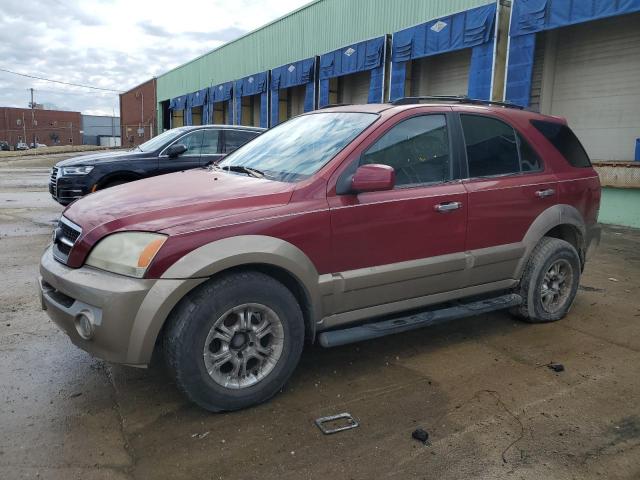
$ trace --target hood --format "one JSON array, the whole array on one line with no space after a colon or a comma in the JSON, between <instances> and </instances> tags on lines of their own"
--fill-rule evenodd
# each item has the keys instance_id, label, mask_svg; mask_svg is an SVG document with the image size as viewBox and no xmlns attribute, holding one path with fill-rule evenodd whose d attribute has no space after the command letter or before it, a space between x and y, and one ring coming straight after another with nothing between
<instances>
[{"instance_id":1,"label":"hood","mask_svg":"<svg viewBox=\"0 0 640 480\"><path fill-rule=\"evenodd\" d=\"M124 150L126 151L111 151L99 153L76 156L56 163L56 167L72 166L79 165L94 165L97 163L111 161L121 159L128 159L147 156L150 154L146 152Z\"/></svg>"},{"instance_id":2,"label":"hood","mask_svg":"<svg viewBox=\"0 0 640 480\"><path fill-rule=\"evenodd\" d=\"M211 170L196 169L159 176L114 187L91 194L71 204L64 212L64 216L83 228L84 237L93 231L92 237L99 237L117 230L162 231L174 226L198 222L207 219L215 219L288 204L295 184L267 180Z\"/></svg>"}]
</instances>

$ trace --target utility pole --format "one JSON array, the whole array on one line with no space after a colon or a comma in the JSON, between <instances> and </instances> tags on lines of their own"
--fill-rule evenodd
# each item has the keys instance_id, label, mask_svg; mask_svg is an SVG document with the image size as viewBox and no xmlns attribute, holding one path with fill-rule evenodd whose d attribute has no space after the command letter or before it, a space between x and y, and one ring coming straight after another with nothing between
<instances>
[{"instance_id":1,"label":"utility pole","mask_svg":"<svg viewBox=\"0 0 640 480\"><path fill-rule=\"evenodd\" d=\"M31 111L32 121L31 123L32 127L32 131L33 147L35 148L37 147L36 142L35 120L35 112L34 93L34 89L30 87L31 99Z\"/></svg>"}]
</instances>

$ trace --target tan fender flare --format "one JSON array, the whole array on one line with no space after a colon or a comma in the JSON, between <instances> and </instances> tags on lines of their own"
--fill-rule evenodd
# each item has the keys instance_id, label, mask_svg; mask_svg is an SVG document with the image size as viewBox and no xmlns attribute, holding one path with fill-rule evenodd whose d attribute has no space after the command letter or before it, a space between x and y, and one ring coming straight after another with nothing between
<instances>
[{"instance_id":1,"label":"tan fender flare","mask_svg":"<svg viewBox=\"0 0 640 480\"><path fill-rule=\"evenodd\" d=\"M273 237L257 235L247 235L227 238L204 245L192 251L173 264L162 276L146 297L135 320L129 350L138 363L146 363L150 360L157 337L172 308L191 290L216 274L231 268L252 265L272 266L283 270L296 279L305 292L311 309L308 326L313 330L317 321L321 316L319 309L322 304L319 287L319 275L311 260L298 248L291 243Z\"/></svg>"},{"instance_id":2,"label":"tan fender flare","mask_svg":"<svg viewBox=\"0 0 640 480\"><path fill-rule=\"evenodd\" d=\"M575 207L565 204L559 204L548 208L541 213L530 226L523 239L523 243L525 247L525 252L517 267L514 275L517 280L521 277L525 266L533 250L545 234L554 228L563 225L571 225L581 234L578 236L579 250L583 251L585 247L586 231L586 225L583 217Z\"/></svg>"}]
</instances>

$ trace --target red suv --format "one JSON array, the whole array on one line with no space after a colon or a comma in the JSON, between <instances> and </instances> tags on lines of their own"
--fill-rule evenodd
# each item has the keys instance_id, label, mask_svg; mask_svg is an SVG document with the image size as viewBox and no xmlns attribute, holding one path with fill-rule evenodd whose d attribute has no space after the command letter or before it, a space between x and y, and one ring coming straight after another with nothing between
<instances>
[{"instance_id":1,"label":"red suv","mask_svg":"<svg viewBox=\"0 0 640 480\"><path fill-rule=\"evenodd\" d=\"M180 389L195 403L212 411L232 410L263 402L280 390L298 363L305 340L332 346L418 328L452 318L506 308L528 322L549 322L565 317L574 299L588 251L598 243L599 180L582 146L563 120L507 106L452 97L449 102L407 98L392 104L343 106L307 113L271 129L211 168L170 174L94 193L72 204L64 212L40 266L43 308L79 347L108 361L138 366L147 366L156 347L162 351Z\"/></svg>"}]
</instances>

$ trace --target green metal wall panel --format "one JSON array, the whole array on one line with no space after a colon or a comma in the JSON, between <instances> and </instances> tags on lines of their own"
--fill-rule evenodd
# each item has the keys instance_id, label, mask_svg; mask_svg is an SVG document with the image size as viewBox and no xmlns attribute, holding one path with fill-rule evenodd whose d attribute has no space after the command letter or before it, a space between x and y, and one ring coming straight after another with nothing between
<instances>
[{"instance_id":1,"label":"green metal wall panel","mask_svg":"<svg viewBox=\"0 0 640 480\"><path fill-rule=\"evenodd\" d=\"M626 226L636 228L640 228L640 189L603 188L599 216L600 223Z\"/></svg>"},{"instance_id":2,"label":"green metal wall panel","mask_svg":"<svg viewBox=\"0 0 640 480\"><path fill-rule=\"evenodd\" d=\"M318 0L286 16L158 77L157 82L158 102L209 86L240 78L294 61L325 53L351 43L394 32L435 18L493 2L492 0Z\"/></svg>"}]
</instances>

